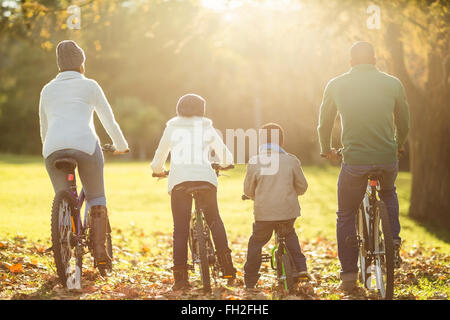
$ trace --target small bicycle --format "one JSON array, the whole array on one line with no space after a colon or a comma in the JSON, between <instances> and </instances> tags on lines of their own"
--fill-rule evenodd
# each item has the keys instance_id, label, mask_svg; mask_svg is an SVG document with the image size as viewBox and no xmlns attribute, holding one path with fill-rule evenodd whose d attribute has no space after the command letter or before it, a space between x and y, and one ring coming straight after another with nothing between
<instances>
[{"instance_id":1,"label":"small bicycle","mask_svg":"<svg viewBox=\"0 0 450 320\"><path fill-rule=\"evenodd\" d=\"M215 284L217 284L217 280L220 268L221 268L215 254L210 228L206 222L204 215L205 210L202 206L203 193L211 190L211 186L206 183L198 186L190 187L183 191L194 199L195 205L194 211L191 215L189 239L188 243L191 253L192 263L189 267L191 271L195 271L195 265L198 265L204 292L209 294L211 291L211 276L213 279ZM219 170L226 170L234 168L233 164L225 168L215 163L210 164L219 177ZM167 177L170 171L165 171L160 174L152 174L153 177L162 178Z\"/></svg>"},{"instance_id":2,"label":"small bicycle","mask_svg":"<svg viewBox=\"0 0 450 320\"><path fill-rule=\"evenodd\" d=\"M68 157L63 157L55 160L53 164L56 168L64 172L69 185L67 189L57 192L53 200L51 220L51 228L52 248L58 276L63 286L69 289L80 289L83 261L83 257L86 252L86 247L92 254L93 246L90 239L90 229L88 221L88 207L85 205L85 213L83 219L80 212L85 200L85 194L83 188L78 195L75 170L77 165L76 159ZM106 245L107 252L112 259L113 256L112 249L111 228L108 220L107 224ZM108 264L95 264L101 275L105 276L108 271L112 271L112 263ZM115 148L111 145L107 144L102 147L103 151L108 152L114 152Z\"/></svg>"},{"instance_id":3,"label":"small bicycle","mask_svg":"<svg viewBox=\"0 0 450 320\"><path fill-rule=\"evenodd\" d=\"M277 272L277 278L280 288L287 292L292 293L295 291L295 283L303 281L308 281L310 277L305 273L297 273L292 257L287 247L285 237L289 229L288 223L280 222L275 226L275 244L271 250L271 254L261 254L261 262L271 262L271 268ZM245 195L242 195L242 200L247 200L252 199Z\"/></svg>"},{"instance_id":4,"label":"small bicycle","mask_svg":"<svg viewBox=\"0 0 450 320\"><path fill-rule=\"evenodd\" d=\"M356 239L348 239L350 245L358 248L359 264L359 273L360 281L367 290L377 289L378 293L382 299L392 299L394 288L394 247L389 218L385 204L382 200L378 199L380 172L374 171L367 174L368 183L366 191L357 213L356 224ZM341 149L336 152L337 157L342 158L342 151Z\"/></svg>"}]
</instances>

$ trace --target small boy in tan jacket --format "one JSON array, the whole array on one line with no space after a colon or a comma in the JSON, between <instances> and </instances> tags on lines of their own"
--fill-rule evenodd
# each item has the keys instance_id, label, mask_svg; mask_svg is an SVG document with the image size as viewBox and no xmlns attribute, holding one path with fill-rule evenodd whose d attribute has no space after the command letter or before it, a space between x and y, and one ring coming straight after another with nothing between
<instances>
[{"instance_id":1,"label":"small boy in tan jacket","mask_svg":"<svg viewBox=\"0 0 450 320\"><path fill-rule=\"evenodd\" d=\"M266 143L260 145L259 154L250 159L244 183L244 194L254 200L254 211L255 221L253 225L253 231L248 244L247 260L244 267L245 274L244 279L247 288L254 288L260 276L259 271L261 264L261 254L262 248L271 238L276 226L283 222L287 227L285 236L287 248L290 253L297 270L297 278L309 278L307 271L306 259L301 250L298 238L294 228L295 219L300 216L300 208L298 197L306 192L308 185L302 170L300 162L296 156L286 153L282 148L284 137L283 129L277 124L271 123L263 126L261 139ZM268 165L267 158L271 161L278 161L277 168L274 172L263 172ZM273 133L278 134L278 141L272 141ZM269 165L273 167L273 163Z\"/></svg>"}]
</instances>

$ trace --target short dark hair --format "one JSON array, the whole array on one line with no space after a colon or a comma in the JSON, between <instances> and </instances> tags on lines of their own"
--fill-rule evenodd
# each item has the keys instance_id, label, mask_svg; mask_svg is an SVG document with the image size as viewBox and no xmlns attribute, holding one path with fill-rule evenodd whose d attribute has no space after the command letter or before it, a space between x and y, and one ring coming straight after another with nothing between
<instances>
[{"instance_id":1,"label":"short dark hair","mask_svg":"<svg viewBox=\"0 0 450 320\"><path fill-rule=\"evenodd\" d=\"M283 128L279 125L275 123L267 123L260 128L260 139L262 143L266 143L268 144L272 143L276 143L280 146L283 146L284 142L284 132ZM278 141L272 141L272 131L278 131Z\"/></svg>"},{"instance_id":2,"label":"short dark hair","mask_svg":"<svg viewBox=\"0 0 450 320\"><path fill-rule=\"evenodd\" d=\"M373 64L374 62L375 56L375 52L373 47L371 43L364 41L361 41L357 42L351 47L350 54L352 60L354 65L359 64Z\"/></svg>"},{"instance_id":3,"label":"short dark hair","mask_svg":"<svg viewBox=\"0 0 450 320\"><path fill-rule=\"evenodd\" d=\"M176 111L178 116L186 117L190 117L197 116L203 117L205 113L205 109L206 103L205 99L198 95L194 94L186 94L179 99L176 107Z\"/></svg>"}]
</instances>

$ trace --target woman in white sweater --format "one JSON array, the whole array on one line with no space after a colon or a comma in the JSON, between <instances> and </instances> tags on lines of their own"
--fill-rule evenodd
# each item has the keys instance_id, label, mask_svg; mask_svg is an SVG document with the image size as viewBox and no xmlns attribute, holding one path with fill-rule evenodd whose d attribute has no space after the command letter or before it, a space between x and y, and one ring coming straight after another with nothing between
<instances>
[{"instance_id":1,"label":"woman in white sweater","mask_svg":"<svg viewBox=\"0 0 450 320\"><path fill-rule=\"evenodd\" d=\"M66 174L54 167L54 161L59 158L68 157L75 159L78 165L78 170L83 186L90 211L89 212L92 230L91 236L94 243L94 257L97 263L109 263L110 259L105 248L107 217L107 212L103 176L103 156L93 122L93 112L95 111L113 142L118 154L128 152L128 145L115 119L110 106L101 88L96 81L84 77L84 66L85 56L83 51L74 41L66 40L59 43L56 50L58 67L60 72L55 78L45 85L41 92L39 110L41 137L46 168L50 177L55 193L67 188Z\"/></svg>"},{"instance_id":2,"label":"woman in white sweater","mask_svg":"<svg viewBox=\"0 0 450 320\"><path fill-rule=\"evenodd\" d=\"M213 150L222 168L233 164L233 157L212 125L212 121L204 117L205 109L205 101L202 97L192 94L187 94L179 99L177 106L177 116L168 121L151 165L153 172L159 175L165 171L165 163L170 152L171 156L170 170L168 178L168 190L171 197L171 205L174 224L173 241L173 272L175 280L174 290L189 288L187 260L187 250L190 218L192 207L192 197L185 192L187 188L200 185L207 185L211 188L203 193L204 197L201 200L206 220L211 230L218 260L222 269L222 273L225 278L235 278L236 270L233 266L225 229L219 213L217 198L217 177L211 166L209 156Z\"/></svg>"}]
</instances>

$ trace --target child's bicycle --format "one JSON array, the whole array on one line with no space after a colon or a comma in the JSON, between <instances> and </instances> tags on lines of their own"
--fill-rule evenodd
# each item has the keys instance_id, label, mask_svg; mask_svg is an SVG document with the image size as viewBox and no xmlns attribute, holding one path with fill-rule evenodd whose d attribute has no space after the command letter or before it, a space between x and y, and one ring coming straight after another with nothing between
<instances>
[{"instance_id":1,"label":"child's bicycle","mask_svg":"<svg viewBox=\"0 0 450 320\"><path fill-rule=\"evenodd\" d=\"M81 209L85 200L85 194L83 188L78 195L75 170L77 163L75 159L68 157L63 157L55 160L53 164L56 168L63 171L70 186L66 189L55 194L52 207L51 224L52 249L56 266L58 276L63 286L69 289L80 289L82 270L83 256L86 252L86 247L92 254L93 246L90 239L90 229L88 221L88 209L85 205L85 213L83 219L81 216ZM111 228L108 220L107 226L106 243L106 248L108 253L111 258L113 257L112 251ZM97 264L95 261L95 268L96 266L102 276L106 276L107 270L112 272L112 263L108 264ZM113 145L105 145L101 148L106 152L115 152Z\"/></svg>"},{"instance_id":2,"label":"child's bicycle","mask_svg":"<svg viewBox=\"0 0 450 320\"><path fill-rule=\"evenodd\" d=\"M360 281L366 289L370 290L377 289L378 293L382 299L392 299L394 288L394 247L389 218L385 203L381 200L377 198L377 193L380 189L379 184L380 173L375 171L368 174L368 183L366 191L357 213L356 226L356 239L349 239L351 245L358 247L359 254L359 273ZM337 150L337 156L342 158L342 150Z\"/></svg>"},{"instance_id":3,"label":"child's bicycle","mask_svg":"<svg viewBox=\"0 0 450 320\"><path fill-rule=\"evenodd\" d=\"M195 265L198 265L204 292L209 294L211 291L211 276L216 284L221 267L215 254L213 243L211 236L211 231L204 217L204 210L202 207L202 203L203 193L211 190L211 186L206 183L198 186L187 188L184 191L194 199L195 203L195 208L191 216L189 232L189 242L188 242L191 253L192 261L191 270L195 272ZM215 171L217 176L219 176L219 170L226 170L234 168L233 164L225 168L213 162L212 166ZM152 174L153 177L162 178L167 177L170 171L165 171L160 174Z\"/></svg>"},{"instance_id":4,"label":"child's bicycle","mask_svg":"<svg viewBox=\"0 0 450 320\"><path fill-rule=\"evenodd\" d=\"M295 284L298 282L308 281L309 279L307 273L297 273L292 257L287 247L285 237L288 231L289 231L287 223L280 222L275 229L275 244L271 250L271 254L261 254L261 262L271 262L271 268L277 272L277 278L280 288L287 292L292 293L295 291ZM242 200L247 200L252 199L242 194Z\"/></svg>"}]
</instances>

